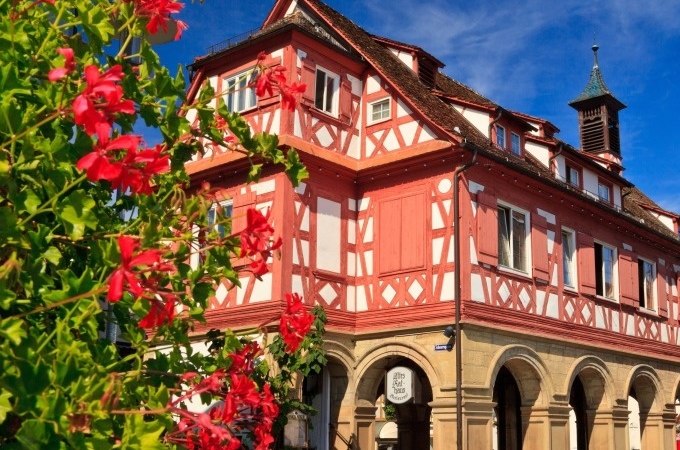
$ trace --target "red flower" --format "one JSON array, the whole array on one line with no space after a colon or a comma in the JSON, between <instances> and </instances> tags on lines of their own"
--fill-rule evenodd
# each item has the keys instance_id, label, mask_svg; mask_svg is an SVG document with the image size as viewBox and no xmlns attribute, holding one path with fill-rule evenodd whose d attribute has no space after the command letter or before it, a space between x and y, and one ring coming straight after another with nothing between
<instances>
[{"instance_id":1,"label":"red flower","mask_svg":"<svg viewBox=\"0 0 680 450\"><path fill-rule=\"evenodd\" d=\"M174 0L135 0L135 11L138 16L147 18L148 22L146 26L147 31L151 34L156 34L160 27L163 31L167 31L169 21L175 21L177 29L174 39L177 40L180 38L182 33L187 27L186 23L178 20L174 20L169 16L174 13L178 13L184 6L183 4Z\"/></svg>"},{"instance_id":2,"label":"red flower","mask_svg":"<svg viewBox=\"0 0 680 450\"><path fill-rule=\"evenodd\" d=\"M135 193L142 194L152 194L152 189L150 180L153 175L163 173L169 171L169 156L166 154L162 154L163 147L159 144L152 148L148 148L138 152L128 152L123 161L123 173L120 180L120 187L125 191L128 189Z\"/></svg>"},{"instance_id":3,"label":"red flower","mask_svg":"<svg viewBox=\"0 0 680 450\"><path fill-rule=\"evenodd\" d=\"M87 154L78 160L76 167L81 170L86 170L87 178L91 181L107 180L116 186L120 183L121 174L123 173L123 164L115 159L115 154L120 150L124 150L128 153L135 153L138 145L141 140L138 136L124 135L109 141L107 137L97 142L93 151Z\"/></svg>"},{"instance_id":4,"label":"red flower","mask_svg":"<svg viewBox=\"0 0 680 450\"><path fill-rule=\"evenodd\" d=\"M259 256L259 258L252 261L250 265L251 269L255 275L259 277L269 271L266 262L273 251L281 247L282 241L280 237L274 241L273 234L274 230L268 222L268 215L264 216L258 209L251 208L247 210L247 226L240 234L241 246L240 257L247 257Z\"/></svg>"},{"instance_id":5,"label":"red flower","mask_svg":"<svg viewBox=\"0 0 680 450\"><path fill-rule=\"evenodd\" d=\"M297 294L291 294L287 293L285 296L287 305L285 311L281 316L279 328L281 336L285 343L288 350L292 353L298 349L300 344L310 330L315 317L306 310L302 302L302 298Z\"/></svg>"},{"instance_id":6,"label":"red flower","mask_svg":"<svg viewBox=\"0 0 680 450\"><path fill-rule=\"evenodd\" d=\"M166 296L164 303L159 300L154 298L150 300L151 302L151 307L146 316L139 321L139 326L143 328L151 328L158 327L167 322L172 322L175 314L175 300L174 296Z\"/></svg>"},{"instance_id":7,"label":"red flower","mask_svg":"<svg viewBox=\"0 0 680 450\"><path fill-rule=\"evenodd\" d=\"M120 251L121 261L120 265L110 276L108 282L108 292L107 299L112 302L117 302L122 297L125 286L129 292L138 297L144 292L144 282L135 271L141 266L145 266L149 268L154 268L169 269L161 266L161 254L160 250L147 250L134 254L139 246L138 240L132 237L123 235L118 237L118 243Z\"/></svg>"},{"instance_id":8,"label":"red flower","mask_svg":"<svg viewBox=\"0 0 680 450\"><path fill-rule=\"evenodd\" d=\"M259 71L257 79L249 85L255 88L255 92L258 97L272 96L275 88L280 92L282 108L293 111L297 103L296 95L306 92L306 84L295 82L289 85L285 76L286 68L282 66L277 66L273 68L267 68L262 64L267 55L263 51L258 55Z\"/></svg>"},{"instance_id":9,"label":"red flower","mask_svg":"<svg viewBox=\"0 0 680 450\"><path fill-rule=\"evenodd\" d=\"M76 97L73 104L75 123L84 127L85 131L91 135L97 134L101 140L110 135L115 113L134 114L134 103L130 100L124 100L122 87L117 84L123 77L121 65L115 65L102 74L96 65L90 65L85 68L85 80L87 85L84 91Z\"/></svg>"},{"instance_id":10,"label":"red flower","mask_svg":"<svg viewBox=\"0 0 680 450\"><path fill-rule=\"evenodd\" d=\"M282 108L294 111L297 103L297 99L296 95L304 93L306 89L306 84L302 83L294 83L289 86L288 85L284 85L280 87L281 98L281 102Z\"/></svg>"},{"instance_id":11,"label":"red flower","mask_svg":"<svg viewBox=\"0 0 680 450\"><path fill-rule=\"evenodd\" d=\"M251 374L254 368L256 357L260 355L262 351L258 343L256 342L247 342L243 348L230 354L231 364L229 368L229 372Z\"/></svg>"},{"instance_id":12,"label":"red flower","mask_svg":"<svg viewBox=\"0 0 680 450\"><path fill-rule=\"evenodd\" d=\"M51 70L48 74L48 81L53 82L60 80L75 69L74 53L71 48L58 48L57 52L64 57L64 66L59 68L55 68Z\"/></svg>"}]
</instances>

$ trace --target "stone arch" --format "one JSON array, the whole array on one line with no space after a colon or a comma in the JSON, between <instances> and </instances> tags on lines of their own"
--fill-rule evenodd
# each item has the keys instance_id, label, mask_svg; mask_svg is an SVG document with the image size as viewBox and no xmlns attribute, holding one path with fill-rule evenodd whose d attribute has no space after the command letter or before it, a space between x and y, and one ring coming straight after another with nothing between
<instances>
[{"instance_id":1,"label":"stone arch","mask_svg":"<svg viewBox=\"0 0 680 450\"><path fill-rule=\"evenodd\" d=\"M648 365L638 365L632 368L625 385L625 389L622 393L622 398L627 398L629 392L634 390L639 397L640 407L644 408L650 412L661 413L664 407L664 390L663 385L655 369Z\"/></svg>"},{"instance_id":2,"label":"stone arch","mask_svg":"<svg viewBox=\"0 0 680 450\"><path fill-rule=\"evenodd\" d=\"M506 366L517 382L524 406L541 405L547 407L553 394L552 381L546 366L538 354L532 349L523 345L509 345L499 350L491 362L486 381L486 385L490 393L493 392L494 383L501 368Z\"/></svg>"},{"instance_id":3,"label":"stone arch","mask_svg":"<svg viewBox=\"0 0 680 450\"><path fill-rule=\"evenodd\" d=\"M353 352L346 346L336 341L326 341L324 345L327 355L335 358L345 369L349 377L353 375L354 359Z\"/></svg>"},{"instance_id":4,"label":"stone arch","mask_svg":"<svg viewBox=\"0 0 680 450\"><path fill-rule=\"evenodd\" d=\"M605 362L599 358L591 355L580 358L573 363L568 373L569 375L566 380L563 389L566 398L569 398L570 392L576 377L579 376L585 390L588 409L589 408L595 409L601 407L608 409L614 406L615 396L616 396L613 378Z\"/></svg>"},{"instance_id":5,"label":"stone arch","mask_svg":"<svg viewBox=\"0 0 680 450\"><path fill-rule=\"evenodd\" d=\"M361 382L361 380L373 379L385 369L393 358L397 359L403 358L411 361L423 371L428 380L433 392L440 386L440 374L438 369L430 361L424 352L419 347L396 343L373 349L361 357L357 363L355 371L356 395L357 403L374 402L380 383L375 383Z\"/></svg>"}]
</instances>

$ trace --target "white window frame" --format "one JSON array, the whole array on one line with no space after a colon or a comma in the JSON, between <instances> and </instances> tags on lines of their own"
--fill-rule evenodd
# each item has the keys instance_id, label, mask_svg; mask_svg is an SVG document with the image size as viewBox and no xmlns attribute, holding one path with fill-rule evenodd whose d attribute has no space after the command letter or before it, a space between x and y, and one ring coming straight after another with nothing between
<instances>
[{"instance_id":1,"label":"white window frame","mask_svg":"<svg viewBox=\"0 0 680 450\"><path fill-rule=\"evenodd\" d=\"M598 267L597 262L597 247L594 247L596 261L595 262L595 270L601 270L602 282L602 292L599 291L596 281L596 294L598 297L614 301L618 301L619 296L618 289L618 252L616 247L601 241L595 240L593 244L601 246L602 250L602 254L600 256L602 263L601 267ZM611 282L612 286L612 295L608 296L606 292L606 273L604 261L604 248L611 249L613 254L612 259L612 278Z\"/></svg>"},{"instance_id":2,"label":"white window frame","mask_svg":"<svg viewBox=\"0 0 680 450\"><path fill-rule=\"evenodd\" d=\"M610 185L602 182L598 180L598 190L597 194L599 199L604 202L611 203L612 201L612 189ZM602 195L603 189L601 188L604 188L607 193L606 197Z\"/></svg>"},{"instance_id":3,"label":"white window frame","mask_svg":"<svg viewBox=\"0 0 680 450\"><path fill-rule=\"evenodd\" d=\"M565 175L565 179L568 184L579 189L581 185L581 171L575 167L569 164L566 164L565 171L566 171ZM570 174L576 174L576 180L571 179Z\"/></svg>"},{"instance_id":4,"label":"white window frame","mask_svg":"<svg viewBox=\"0 0 680 450\"><path fill-rule=\"evenodd\" d=\"M511 132L511 136L510 143L511 152L516 155L521 156L522 152L521 143L521 136L515 132ZM517 145L515 148L515 139L516 138Z\"/></svg>"},{"instance_id":5,"label":"white window frame","mask_svg":"<svg viewBox=\"0 0 680 450\"><path fill-rule=\"evenodd\" d=\"M563 227L561 232L562 246L563 281L565 288L576 290L578 285L577 266L576 235L575 231L567 227ZM571 248L571 257L567 261L565 250L565 234ZM570 284L567 283L567 278L566 274L567 268L569 271L569 277L572 279Z\"/></svg>"},{"instance_id":6,"label":"white window frame","mask_svg":"<svg viewBox=\"0 0 680 450\"><path fill-rule=\"evenodd\" d=\"M390 97L386 97L368 103L368 109L367 113L368 119L367 124L370 125L380 123L391 119L392 113L392 101ZM374 117L374 112L373 108L377 105L384 102L387 102L387 116L376 119Z\"/></svg>"},{"instance_id":7,"label":"white window frame","mask_svg":"<svg viewBox=\"0 0 680 450\"><path fill-rule=\"evenodd\" d=\"M657 270L656 263L645 258L638 257L638 272L639 290L644 296L647 290L643 287L644 277L644 269L642 274L640 274L640 267L646 264L650 265L652 270L651 289L651 298L649 298L640 296L639 301L640 308L651 311L658 311L657 288Z\"/></svg>"},{"instance_id":8,"label":"white window frame","mask_svg":"<svg viewBox=\"0 0 680 450\"><path fill-rule=\"evenodd\" d=\"M222 93L225 104L230 112L243 112L257 107L257 98L254 88L248 87L254 70L251 69L240 73L223 78L222 83ZM238 105L241 99L243 99L243 107L239 109ZM235 88L241 83L245 83L245 87ZM232 91L229 86L230 82L234 82Z\"/></svg>"},{"instance_id":9,"label":"white window frame","mask_svg":"<svg viewBox=\"0 0 680 450\"><path fill-rule=\"evenodd\" d=\"M519 273L527 275L531 268L531 231L530 216L529 212L523 209L507 203L499 201L497 205L498 215L498 238L499 242L498 257L498 261L499 267ZM517 213L523 215L524 219L524 232L523 253L522 258L524 267L518 267L515 263L515 258L514 233L512 223L513 213ZM511 220L509 224L508 245L508 252L507 261L501 261L502 256L501 249L501 221L500 217L501 209L509 211Z\"/></svg>"},{"instance_id":10,"label":"white window frame","mask_svg":"<svg viewBox=\"0 0 680 450\"><path fill-rule=\"evenodd\" d=\"M233 201L230 199L214 203L208 211L207 219L208 225L208 230L215 230L221 237L225 237L226 231L223 224L215 224L215 218L217 213L217 209L221 207L223 211L227 211L223 215L223 216L231 218L233 214Z\"/></svg>"},{"instance_id":11,"label":"white window frame","mask_svg":"<svg viewBox=\"0 0 680 450\"><path fill-rule=\"evenodd\" d=\"M496 135L495 140L496 138L496 145L500 148L502 149L506 149L506 131L504 127L496 123L495 127Z\"/></svg>"},{"instance_id":12,"label":"white window frame","mask_svg":"<svg viewBox=\"0 0 680 450\"><path fill-rule=\"evenodd\" d=\"M339 108L340 80L340 76L321 66L317 66L315 74L315 87L314 94L315 92L314 104L316 109L330 115L337 117ZM324 82L324 88L322 92L321 105L323 107L319 107L318 88L317 84L319 80L319 73L321 72L325 75ZM328 85L327 80L331 78L334 82L331 94L330 105L328 99Z\"/></svg>"}]
</instances>

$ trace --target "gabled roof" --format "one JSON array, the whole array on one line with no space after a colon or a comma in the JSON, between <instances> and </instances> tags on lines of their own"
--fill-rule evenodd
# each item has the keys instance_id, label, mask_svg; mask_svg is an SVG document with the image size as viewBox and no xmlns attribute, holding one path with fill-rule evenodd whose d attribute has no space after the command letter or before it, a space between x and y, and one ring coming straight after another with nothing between
<instances>
[{"instance_id":1,"label":"gabled roof","mask_svg":"<svg viewBox=\"0 0 680 450\"><path fill-rule=\"evenodd\" d=\"M415 45L402 42L389 38L382 36L371 34L371 37L379 43L381 44L401 50L408 51L412 52L420 56L423 56L433 61L438 67L442 68L446 65L431 54L420 47Z\"/></svg>"}]
</instances>

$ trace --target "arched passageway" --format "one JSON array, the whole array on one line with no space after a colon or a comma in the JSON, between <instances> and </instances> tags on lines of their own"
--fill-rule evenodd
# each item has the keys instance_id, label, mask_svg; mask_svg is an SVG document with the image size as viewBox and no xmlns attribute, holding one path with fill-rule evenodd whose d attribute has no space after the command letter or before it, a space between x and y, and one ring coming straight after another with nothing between
<instances>
[{"instance_id":1,"label":"arched passageway","mask_svg":"<svg viewBox=\"0 0 680 450\"><path fill-rule=\"evenodd\" d=\"M494 450L521 450L523 441L523 433L521 407L521 396L517 382L510 371L504 366L499 370L494 387L493 392L495 428L494 445Z\"/></svg>"},{"instance_id":2,"label":"arched passageway","mask_svg":"<svg viewBox=\"0 0 680 450\"><path fill-rule=\"evenodd\" d=\"M629 440L631 449L650 450L656 449L663 440L663 426L660 401L658 400L659 392L659 380L651 370L638 369L632 374L628 395L629 425Z\"/></svg>"}]
</instances>

